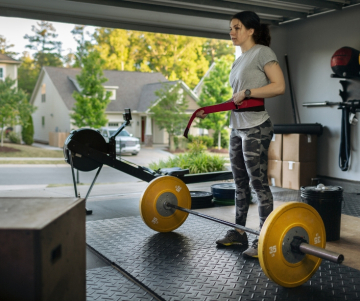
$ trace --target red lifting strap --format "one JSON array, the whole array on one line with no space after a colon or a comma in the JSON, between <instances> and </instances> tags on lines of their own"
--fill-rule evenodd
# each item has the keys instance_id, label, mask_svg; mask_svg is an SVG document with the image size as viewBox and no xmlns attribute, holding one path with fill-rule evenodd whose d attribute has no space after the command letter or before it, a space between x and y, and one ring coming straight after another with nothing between
<instances>
[{"instance_id":1,"label":"red lifting strap","mask_svg":"<svg viewBox=\"0 0 360 301\"><path fill-rule=\"evenodd\" d=\"M258 98L251 98L253 99L248 99L243 101L243 103L239 106L234 103L232 99L231 100L231 101L215 105L203 107L196 110L192 115L184 132L183 136L187 138L188 138L188 133L192 123L196 115L199 111L203 110L205 114L234 110L247 108L259 106L263 106L264 104L264 99Z\"/></svg>"}]
</instances>

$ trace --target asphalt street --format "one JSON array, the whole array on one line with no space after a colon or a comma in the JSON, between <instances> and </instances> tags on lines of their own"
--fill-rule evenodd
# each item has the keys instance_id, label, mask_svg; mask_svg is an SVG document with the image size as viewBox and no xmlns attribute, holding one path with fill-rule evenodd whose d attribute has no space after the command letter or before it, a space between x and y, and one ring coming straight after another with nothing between
<instances>
[{"instance_id":1,"label":"asphalt street","mask_svg":"<svg viewBox=\"0 0 360 301\"><path fill-rule=\"evenodd\" d=\"M73 182L70 165L66 164L44 164L38 165L30 164L8 165L3 163L0 167L0 186L7 185L29 185L52 184L72 184ZM137 156L123 156L123 159L132 162L141 166L148 166L149 163L161 160L165 160L173 155L163 150L164 146L160 145L152 148L143 148ZM136 182L140 181L139 179L117 170L104 165L97 179L96 183ZM87 184L91 183L95 175L96 170L89 172L79 172L79 182L82 183Z\"/></svg>"}]
</instances>

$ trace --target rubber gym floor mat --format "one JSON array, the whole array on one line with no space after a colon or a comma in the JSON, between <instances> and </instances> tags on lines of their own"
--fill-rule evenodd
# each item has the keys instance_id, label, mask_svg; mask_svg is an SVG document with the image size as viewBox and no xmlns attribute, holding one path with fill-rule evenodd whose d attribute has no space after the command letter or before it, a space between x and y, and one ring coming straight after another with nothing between
<instances>
[{"instance_id":1,"label":"rubber gym floor mat","mask_svg":"<svg viewBox=\"0 0 360 301\"><path fill-rule=\"evenodd\" d=\"M285 191L273 192L273 199L276 201L291 202L301 202L300 191L296 190L289 190Z\"/></svg>"},{"instance_id":2,"label":"rubber gym floor mat","mask_svg":"<svg viewBox=\"0 0 360 301\"><path fill-rule=\"evenodd\" d=\"M344 200L342 208L342 214L348 215L356 217L360 217L360 195L356 193L349 193L343 192L343 198ZM273 196L274 200L286 202L295 201L301 202L301 200L300 191L292 190L294 191L287 191L273 192Z\"/></svg>"},{"instance_id":3,"label":"rubber gym floor mat","mask_svg":"<svg viewBox=\"0 0 360 301\"><path fill-rule=\"evenodd\" d=\"M344 201L342 208L342 214L351 215L351 216L360 217L360 195L356 193L345 193L344 191L343 195Z\"/></svg>"},{"instance_id":4,"label":"rubber gym floor mat","mask_svg":"<svg viewBox=\"0 0 360 301\"><path fill-rule=\"evenodd\" d=\"M86 273L86 300L88 301L99 300L97 301L105 300L107 301L114 300L118 301L123 300L143 300L145 301L158 300L153 297L145 290L127 278L114 268L109 266L110 267L105 267L87 270Z\"/></svg>"},{"instance_id":5,"label":"rubber gym floor mat","mask_svg":"<svg viewBox=\"0 0 360 301\"><path fill-rule=\"evenodd\" d=\"M281 287L267 278L260 267L258 260L252 259L244 259L240 253L244 250L238 247L217 248L215 241L224 236L229 227L190 215L184 224L173 232L165 233L158 233L147 227L140 217L133 217L87 222L87 243L98 252L165 300L173 301L178 300L310 300L323 300L360 300L360 271L344 266L324 261L313 277L306 283L299 287L291 289ZM251 242L256 235L248 234Z\"/></svg>"}]
</instances>

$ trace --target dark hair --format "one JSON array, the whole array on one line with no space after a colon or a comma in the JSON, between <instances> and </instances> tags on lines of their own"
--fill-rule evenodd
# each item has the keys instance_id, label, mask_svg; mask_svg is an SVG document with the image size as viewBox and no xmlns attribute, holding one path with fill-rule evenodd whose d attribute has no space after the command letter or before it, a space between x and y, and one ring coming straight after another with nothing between
<instances>
[{"instance_id":1,"label":"dark hair","mask_svg":"<svg viewBox=\"0 0 360 301\"><path fill-rule=\"evenodd\" d=\"M233 17L229 20L237 19L248 29L254 29L254 31L253 38L256 44L260 44L262 45L269 46L270 44L271 39L270 32L269 28L267 24L262 24L261 25L259 16L254 12L250 11L243 11L241 12L236 14L232 16Z\"/></svg>"}]
</instances>

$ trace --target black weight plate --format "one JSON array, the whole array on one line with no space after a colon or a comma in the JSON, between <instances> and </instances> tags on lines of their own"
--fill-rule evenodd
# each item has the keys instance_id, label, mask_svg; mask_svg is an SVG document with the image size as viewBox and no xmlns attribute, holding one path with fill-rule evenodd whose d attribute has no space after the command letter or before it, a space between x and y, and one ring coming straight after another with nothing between
<instances>
[{"instance_id":1,"label":"black weight plate","mask_svg":"<svg viewBox=\"0 0 360 301\"><path fill-rule=\"evenodd\" d=\"M213 195L214 198L219 199L235 199L235 183L217 183L219 184L215 184L211 185L211 191Z\"/></svg>"},{"instance_id":2,"label":"black weight plate","mask_svg":"<svg viewBox=\"0 0 360 301\"><path fill-rule=\"evenodd\" d=\"M64 144L64 155L66 162L70 164L69 155L68 145L70 141L75 141L81 144L99 151L103 152L107 152L107 144L104 138L97 130L89 129L80 129L75 131L69 135ZM84 156L79 157L79 156L72 157L73 161L74 168L75 168L81 171L91 171L99 167L102 163Z\"/></svg>"},{"instance_id":3,"label":"black weight plate","mask_svg":"<svg viewBox=\"0 0 360 301\"><path fill-rule=\"evenodd\" d=\"M190 191L191 199L191 209L196 209L212 207L213 205L212 201L213 197L212 193L204 191Z\"/></svg>"}]
</instances>

